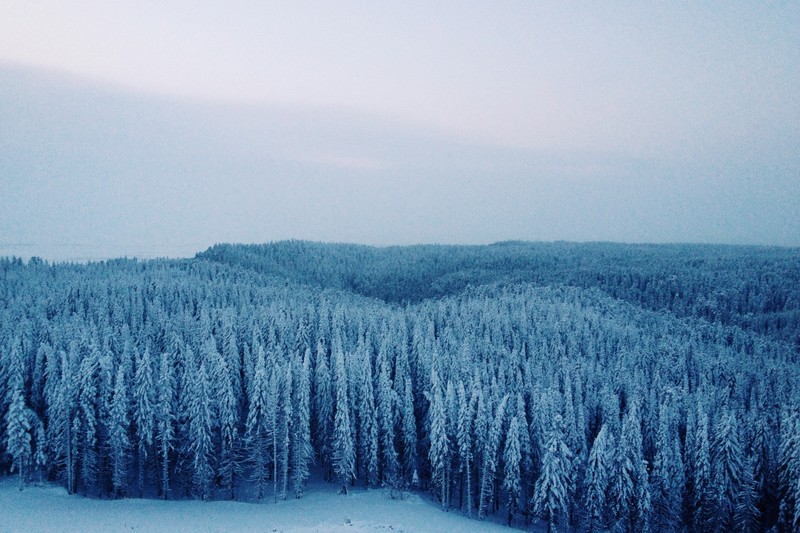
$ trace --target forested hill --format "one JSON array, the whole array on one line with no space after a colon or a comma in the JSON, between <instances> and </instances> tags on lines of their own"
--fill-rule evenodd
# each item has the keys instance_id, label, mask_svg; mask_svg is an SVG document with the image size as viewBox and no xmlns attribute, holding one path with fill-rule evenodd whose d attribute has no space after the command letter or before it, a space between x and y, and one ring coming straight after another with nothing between
<instances>
[{"instance_id":1,"label":"forested hill","mask_svg":"<svg viewBox=\"0 0 800 533\"><path fill-rule=\"evenodd\" d=\"M538 285L567 285L586 288L595 287L612 296L652 310L667 310L680 317L693 316L775 337L800 347L800 249L710 245L649 245L504 242L486 246L458 246L424 245L401 247L375 247L346 244L328 244L300 241L285 241L260 245L217 245L199 254L197 258L235 265L305 284L341 289L390 302L414 302L458 293L466 287L499 282L528 282Z\"/></svg>"},{"instance_id":2,"label":"forested hill","mask_svg":"<svg viewBox=\"0 0 800 533\"><path fill-rule=\"evenodd\" d=\"M798 250L726 247L541 244L509 243L483 247L382 248L288 242L259 246L217 246L193 259L60 264L0 259L0 475L17 475L21 484L46 478L84 496L270 500L302 497L312 475L330 481L331 492L352 486L418 490L443 508L524 527L625 531L797 531L800 526L800 358L797 346L785 341L797 327Z\"/></svg>"}]
</instances>

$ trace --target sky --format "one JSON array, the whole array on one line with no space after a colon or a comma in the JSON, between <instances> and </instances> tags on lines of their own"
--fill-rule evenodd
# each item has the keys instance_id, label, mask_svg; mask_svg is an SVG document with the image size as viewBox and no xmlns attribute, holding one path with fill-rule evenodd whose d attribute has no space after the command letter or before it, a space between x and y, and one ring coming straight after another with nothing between
<instances>
[{"instance_id":1,"label":"sky","mask_svg":"<svg viewBox=\"0 0 800 533\"><path fill-rule=\"evenodd\" d=\"M289 238L374 244L483 243L507 239L646 242L703 242L800 246L800 3L794 2L369 2L33 1L0 3L0 191L0 253L65 259L191 254L217 242L261 242Z\"/></svg>"}]
</instances>

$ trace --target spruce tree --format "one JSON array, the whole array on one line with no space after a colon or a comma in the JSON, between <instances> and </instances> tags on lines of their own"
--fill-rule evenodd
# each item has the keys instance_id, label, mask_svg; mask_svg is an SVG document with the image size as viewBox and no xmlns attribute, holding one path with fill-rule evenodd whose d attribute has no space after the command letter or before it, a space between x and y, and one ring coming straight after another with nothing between
<instances>
[{"instance_id":1,"label":"spruce tree","mask_svg":"<svg viewBox=\"0 0 800 533\"><path fill-rule=\"evenodd\" d=\"M148 455L154 439L155 411L155 396L156 392L153 377L153 367L149 348L146 347L136 364L133 394L133 419L136 429L136 438L139 496L143 494L145 482L145 472Z\"/></svg>"},{"instance_id":2,"label":"spruce tree","mask_svg":"<svg viewBox=\"0 0 800 533\"><path fill-rule=\"evenodd\" d=\"M355 453L353 439L353 434L350 417L347 381L347 376L343 353L338 349L335 356L335 378L336 401L334 423L333 446L333 463L334 471L342 483L341 493L347 494L347 485L355 478Z\"/></svg>"},{"instance_id":3,"label":"spruce tree","mask_svg":"<svg viewBox=\"0 0 800 533\"><path fill-rule=\"evenodd\" d=\"M569 503L571 463L573 455L567 446L564 436L564 423L560 413L554 413L552 427L546 433L540 476L536 482L533 498L534 513L546 521L549 533L555 530L556 526L567 521Z\"/></svg>"},{"instance_id":4,"label":"spruce tree","mask_svg":"<svg viewBox=\"0 0 800 533\"><path fill-rule=\"evenodd\" d=\"M24 377L24 363L21 350L15 342L9 357L10 361L8 388L8 410L5 416L6 434L6 450L12 460L12 471L17 471L19 478L19 487L22 491L32 460L32 446L31 423L30 419L32 414L25 404Z\"/></svg>"},{"instance_id":5,"label":"spruce tree","mask_svg":"<svg viewBox=\"0 0 800 533\"><path fill-rule=\"evenodd\" d=\"M129 435L130 423L128 416L129 404L125 371L125 367L121 366L117 370L110 414L111 418L109 423L110 429L110 440L109 444L111 453L112 485L115 496L119 497L126 495L128 486L129 458L131 444Z\"/></svg>"},{"instance_id":6,"label":"spruce tree","mask_svg":"<svg viewBox=\"0 0 800 533\"><path fill-rule=\"evenodd\" d=\"M174 448L175 428L176 417L175 412L175 390L176 382L172 362L169 353L163 351L160 357L156 404L155 409L156 424L155 429L155 439L158 445L158 452L160 467L160 485L161 495L164 499L168 498L170 490L170 455Z\"/></svg>"},{"instance_id":7,"label":"spruce tree","mask_svg":"<svg viewBox=\"0 0 800 533\"><path fill-rule=\"evenodd\" d=\"M431 379L430 406L430 442L429 457L432 473L432 481L440 490L441 505L444 510L447 505L446 488L450 449L447 435L446 424L445 402L439 381L437 372L434 368Z\"/></svg>"},{"instance_id":8,"label":"spruce tree","mask_svg":"<svg viewBox=\"0 0 800 533\"><path fill-rule=\"evenodd\" d=\"M213 475L212 413L211 408L212 403L211 392L205 361L201 361L196 371L192 374L191 389L191 397L189 407L189 451L191 455L192 477L195 494L203 500L211 499L211 483Z\"/></svg>"},{"instance_id":9,"label":"spruce tree","mask_svg":"<svg viewBox=\"0 0 800 533\"><path fill-rule=\"evenodd\" d=\"M310 423L311 419L310 406L310 387L311 353L310 348L306 348L302 362L297 362L294 392L295 396L295 403L293 429L293 440L291 448L292 462L293 489L295 498L302 498L304 485L309 475L309 464L313 458L313 450L311 442L311 432Z\"/></svg>"},{"instance_id":10,"label":"spruce tree","mask_svg":"<svg viewBox=\"0 0 800 533\"><path fill-rule=\"evenodd\" d=\"M503 456L504 462L504 475L502 488L507 492L508 520L508 525L511 526L514 515L517 510L521 491L520 472L520 464L521 458L519 428L517 417L513 416L509 424Z\"/></svg>"},{"instance_id":11,"label":"spruce tree","mask_svg":"<svg viewBox=\"0 0 800 533\"><path fill-rule=\"evenodd\" d=\"M614 448L613 443L613 435L611 435L607 424L604 424L595 438L589 456L584 481L584 492L586 499L585 503L588 523L588 531L592 533L597 528L601 529L606 526L607 512L607 494L613 461Z\"/></svg>"}]
</instances>

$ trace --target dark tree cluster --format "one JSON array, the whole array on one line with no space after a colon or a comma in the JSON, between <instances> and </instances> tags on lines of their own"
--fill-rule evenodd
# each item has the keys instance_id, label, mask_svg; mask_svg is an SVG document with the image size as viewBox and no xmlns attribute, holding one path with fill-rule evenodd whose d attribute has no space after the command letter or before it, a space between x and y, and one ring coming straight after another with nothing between
<instances>
[{"instance_id":1,"label":"dark tree cluster","mask_svg":"<svg viewBox=\"0 0 800 533\"><path fill-rule=\"evenodd\" d=\"M444 509L456 509L480 519L499 512L510 525L525 526L541 519L551 528L628 531L796 531L800 526L800 370L797 346L780 334L693 312L680 313L658 302L674 301L673 284L642 285L640 296L610 295L603 284L511 278L482 272L500 256L522 268L530 256L496 250L521 244L469 249L474 269L458 248L397 248L395 296L387 301L366 297L346 285L387 278L390 265L371 278L364 274L383 250L292 242L262 248L219 246L192 260L119 260L81 265L0 259L0 472L19 476L20 484L42 478L62 483L70 492L103 497L278 499L302 496L310 475L320 475L344 492L353 486L427 489ZM758 294L781 287L797 273L779 261L760 273L755 249L718 250L722 264L745 265L737 280ZM613 262L633 274L647 259L650 271L668 268L678 249L618 249ZM398 296L436 292L440 286L426 285L452 256L463 259L462 288L424 299ZM604 274L600 245L584 257L581 280ZM696 286L692 302L711 295L721 274L708 267L709 293ZM256 267L261 248L283 272ZM795 288L786 288L781 309L793 309ZM432 262L432 277L423 283L414 273ZM580 249L565 254L564 264L576 264ZM789 255L789 251L765 250L765 257ZM548 252L559 263L557 246ZM698 280L706 267L695 265Z\"/></svg>"}]
</instances>

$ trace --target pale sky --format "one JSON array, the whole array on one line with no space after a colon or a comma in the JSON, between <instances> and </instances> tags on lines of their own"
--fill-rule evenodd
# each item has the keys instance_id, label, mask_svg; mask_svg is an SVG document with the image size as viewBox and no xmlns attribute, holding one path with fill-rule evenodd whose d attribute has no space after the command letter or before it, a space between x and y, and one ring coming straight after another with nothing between
<instances>
[{"instance_id":1,"label":"pale sky","mask_svg":"<svg viewBox=\"0 0 800 533\"><path fill-rule=\"evenodd\" d=\"M85 246L86 255L189 254L217 241L254 242L291 238L387 244L421 242L474 243L508 239L742 243L800 245L800 7L799 2L360 2L40 1L0 3L0 229L0 253L30 254L8 246Z\"/></svg>"}]
</instances>

